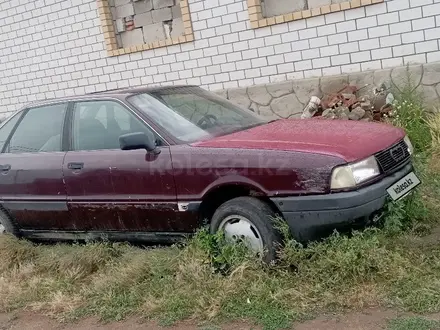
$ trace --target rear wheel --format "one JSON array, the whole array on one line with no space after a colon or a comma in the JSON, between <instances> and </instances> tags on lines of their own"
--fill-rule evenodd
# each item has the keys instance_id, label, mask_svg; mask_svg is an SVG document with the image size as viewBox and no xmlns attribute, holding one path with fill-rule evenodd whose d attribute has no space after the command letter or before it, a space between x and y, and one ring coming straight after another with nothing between
<instances>
[{"instance_id":1,"label":"rear wheel","mask_svg":"<svg viewBox=\"0 0 440 330\"><path fill-rule=\"evenodd\" d=\"M225 235L226 239L234 241L245 241L253 251L263 256L263 260L270 262L276 258L276 250L279 240L279 236L273 225L273 219L276 215L269 205L256 198L250 197L239 197L230 200L222 204L215 212L212 218L211 225L211 232L223 231Z\"/></svg>"}]
</instances>

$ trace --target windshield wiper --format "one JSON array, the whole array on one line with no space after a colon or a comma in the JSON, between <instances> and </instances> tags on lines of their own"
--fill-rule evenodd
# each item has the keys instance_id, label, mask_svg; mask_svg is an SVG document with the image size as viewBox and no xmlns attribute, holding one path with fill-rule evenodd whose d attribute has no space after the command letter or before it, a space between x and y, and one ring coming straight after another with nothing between
<instances>
[{"instance_id":1,"label":"windshield wiper","mask_svg":"<svg viewBox=\"0 0 440 330\"><path fill-rule=\"evenodd\" d=\"M270 121L266 123L269 124L275 122L281 119L272 119L274 120L270 120Z\"/></svg>"},{"instance_id":2,"label":"windshield wiper","mask_svg":"<svg viewBox=\"0 0 440 330\"><path fill-rule=\"evenodd\" d=\"M258 123L254 124L244 127L238 127L235 129L230 130L225 132L222 136L246 130L250 129L263 125L268 124L265 122L261 122L263 123Z\"/></svg>"}]
</instances>

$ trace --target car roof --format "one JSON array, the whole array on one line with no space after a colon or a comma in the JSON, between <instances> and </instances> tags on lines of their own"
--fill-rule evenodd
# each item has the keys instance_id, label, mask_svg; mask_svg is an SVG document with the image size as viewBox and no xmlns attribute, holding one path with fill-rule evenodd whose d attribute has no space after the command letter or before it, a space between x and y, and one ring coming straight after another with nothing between
<instances>
[{"instance_id":1,"label":"car roof","mask_svg":"<svg viewBox=\"0 0 440 330\"><path fill-rule=\"evenodd\" d=\"M112 94L137 94L142 93L155 92L163 90L169 90L176 89L184 87L197 87L199 86L191 85L175 85L171 86L166 86L148 87L126 88L122 89L118 89L101 92L96 92L88 94L86 95L97 95L101 94L105 95Z\"/></svg>"},{"instance_id":2,"label":"car roof","mask_svg":"<svg viewBox=\"0 0 440 330\"><path fill-rule=\"evenodd\" d=\"M143 87L131 88L126 88L110 90L99 92L95 92L82 95L70 96L65 97L42 100L27 104L24 108L32 107L50 104L83 100L83 101L109 98L125 99L128 96L143 93L150 93L162 91L169 90L177 89L185 87L199 87L195 85L174 85L172 86Z\"/></svg>"}]
</instances>

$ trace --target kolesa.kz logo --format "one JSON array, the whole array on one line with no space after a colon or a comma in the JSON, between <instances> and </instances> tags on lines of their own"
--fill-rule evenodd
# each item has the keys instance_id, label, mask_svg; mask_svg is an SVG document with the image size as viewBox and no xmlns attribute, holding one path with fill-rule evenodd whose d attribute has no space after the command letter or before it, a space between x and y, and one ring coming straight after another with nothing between
<instances>
[{"instance_id":1,"label":"kolesa.kz logo","mask_svg":"<svg viewBox=\"0 0 440 330\"><path fill-rule=\"evenodd\" d=\"M414 184L411 178L407 178L405 182L394 188L393 188L396 194L399 194L404 191L410 187Z\"/></svg>"}]
</instances>

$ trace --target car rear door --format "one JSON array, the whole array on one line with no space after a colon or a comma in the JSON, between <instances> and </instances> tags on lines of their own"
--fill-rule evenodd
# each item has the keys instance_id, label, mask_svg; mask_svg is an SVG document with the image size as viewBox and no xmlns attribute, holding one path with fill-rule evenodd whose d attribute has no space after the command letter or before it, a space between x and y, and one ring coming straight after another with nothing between
<instances>
[{"instance_id":1,"label":"car rear door","mask_svg":"<svg viewBox=\"0 0 440 330\"><path fill-rule=\"evenodd\" d=\"M110 231L141 232L166 232L180 229L176 220L177 202L169 146L158 138L161 152L157 155L148 154L145 150L136 150L122 151L119 147L119 136L128 133L141 132L150 128L128 108L117 100L92 100L94 101L76 102L73 107L71 131L71 150L67 153L63 168L68 198L68 205L73 221L71 229L105 232Z\"/></svg>"},{"instance_id":2,"label":"car rear door","mask_svg":"<svg viewBox=\"0 0 440 330\"><path fill-rule=\"evenodd\" d=\"M0 156L0 192L1 204L10 214L19 226L25 230L39 230L62 229L68 226L69 220L66 197L66 193L62 175L62 166L65 153L63 149L63 128L67 106L67 103L59 103L30 108L25 110L11 119L0 131L0 140L4 139L2 135L3 129L15 123L14 127L9 135L2 145L2 152Z\"/></svg>"}]
</instances>

